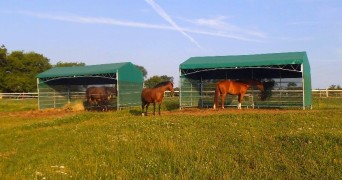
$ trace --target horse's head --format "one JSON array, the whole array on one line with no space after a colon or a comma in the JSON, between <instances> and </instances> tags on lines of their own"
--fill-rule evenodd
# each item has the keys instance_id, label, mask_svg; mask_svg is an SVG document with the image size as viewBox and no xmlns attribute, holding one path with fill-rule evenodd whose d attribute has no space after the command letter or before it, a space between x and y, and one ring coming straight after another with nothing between
<instances>
[{"instance_id":1,"label":"horse's head","mask_svg":"<svg viewBox=\"0 0 342 180\"><path fill-rule=\"evenodd\" d=\"M255 84L258 89L262 92L266 91L265 90L265 84L263 82L257 81L256 80L256 84Z\"/></svg>"},{"instance_id":2,"label":"horse's head","mask_svg":"<svg viewBox=\"0 0 342 180\"><path fill-rule=\"evenodd\" d=\"M167 86L168 89L167 90L171 91L171 97L173 97L174 93L173 83L170 81Z\"/></svg>"},{"instance_id":3,"label":"horse's head","mask_svg":"<svg viewBox=\"0 0 342 180\"><path fill-rule=\"evenodd\" d=\"M263 90L262 93L260 97L261 97L261 101L262 99L263 101L270 97L271 97L272 93L272 90L275 84L275 82L273 81L266 81L268 82L264 82L262 83L264 88L264 92Z\"/></svg>"},{"instance_id":4,"label":"horse's head","mask_svg":"<svg viewBox=\"0 0 342 180\"><path fill-rule=\"evenodd\" d=\"M266 91L265 90L265 86L264 82L262 82L257 80L251 79L253 80L248 80L247 83L249 86L256 86L257 88L258 89L262 92Z\"/></svg>"},{"instance_id":5,"label":"horse's head","mask_svg":"<svg viewBox=\"0 0 342 180\"><path fill-rule=\"evenodd\" d=\"M267 97L269 97L269 93L265 90L267 90L267 82L263 82L258 80L252 79L253 80L248 80L247 82L250 86L254 86L261 91L260 97L262 101L266 100Z\"/></svg>"},{"instance_id":6,"label":"horse's head","mask_svg":"<svg viewBox=\"0 0 342 180\"><path fill-rule=\"evenodd\" d=\"M117 96L117 92L116 87L105 87L107 98L109 101L112 97Z\"/></svg>"},{"instance_id":7,"label":"horse's head","mask_svg":"<svg viewBox=\"0 0 342 180\"><path fill-rule=\"evenodd\" d=\"M164 92L165 91L169 91L171 92L171 96L173 96L174 91L173 84L171 81L164 81L166 82L162 82L158 84L153 87L154 89L158 89Z\"/></svg>"}]
</instances>

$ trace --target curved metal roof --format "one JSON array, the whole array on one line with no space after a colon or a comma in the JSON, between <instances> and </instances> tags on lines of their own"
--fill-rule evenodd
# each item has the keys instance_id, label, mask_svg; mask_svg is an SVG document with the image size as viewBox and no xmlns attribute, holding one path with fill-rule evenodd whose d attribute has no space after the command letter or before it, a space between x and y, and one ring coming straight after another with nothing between
<instances>
[{"instance_id":1,"label":"curved metal roof","mask_svg":"<svg viewBox=\"0 0 342 180\"><path fill-rule=\"evenodd\" d=\"M212 68L216 68L239 67L252 67L263 66L278 65L301 64L309 65L308 62L306 52L289 52L285 53L276 53L266 54L244 55L222 56L195 57L191 57L180 65L180 69L191 69Z\"/></svg>"},{"instance_id":2,"label":"curved metal roof","mask_svg":"<svg viewBox=\"0 0 342 180\"><path fill-rule=\"evenodd\" d=\"M110 79L121 80L131 82L143 82L143 78L141 70L136 67L135 65L130 62L124 62L120 63L103 64L95 65L82 66L68 67L55 67L41 73L36 76L40 80L39 83L43 82L59 80L64 79L72 79L75 81L90 81L90 79L99 78L105 78Z\"/></svg>"},{"instance_id":3,"label":"curved metal roof","mask_svg":"<svg viewBox=\"0 0 342 180\"><path fill-rule=\"evenodd\" d=\"M67 77L82 76L86 76L86 75L90 76L96 74L101 74L116 73L118 69L119 69L130 62L125 62L121 63L114 63L108 64L92 65L84 66L64 67L58 67L52 68L41 73L37 75L37 78L43 78L62 77Z\"/></svg>"}]
</instances>

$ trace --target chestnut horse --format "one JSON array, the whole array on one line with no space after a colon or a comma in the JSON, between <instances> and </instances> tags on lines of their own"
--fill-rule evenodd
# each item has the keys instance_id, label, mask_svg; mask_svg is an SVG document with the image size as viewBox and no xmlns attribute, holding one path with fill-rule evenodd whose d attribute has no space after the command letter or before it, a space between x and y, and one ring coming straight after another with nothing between
<instances>
[{"instance_id":1,"label":"chestnut horse","mask_svg":"<svg viewBox=\"0 0 342 180\"><path fill-rule=\"evenodd\" d=\"M220 81L217 83L215 91L214 104L213 108L216 109L217 106L218 108L218 98L221 93L221 107L224 108L224 102L227 94L234 95L238 95L238 109L241 109L241 103L246 92L251 86L256 86L263 94L265 91L264 83L254 80L250 80L243 82L244 81L240 81L222 80L224 81Z\"/></svg>"},{"instance_id":2,"label":"chestnut horse","mask_svg":"<svg viewBox=\"0 0 342 180\"><path fill-rule=\"evenodd\" d=\"M104 106L104 109L107 110L107 106L109 102L109 101L112 97L117 95L117 92L115 87L88 87L86 91L86 95L87 101L89 105L102 106Z\"/></svg>"},{"instance_id":3,"label":"chestnut horse","mask_svg":"<svg viewBox=\"0 0 342 180\"><path fill-rule=\"evenodd\" d=\"M142 116L146 115L147 117L147 112L149 104L152 103L154 108L153 115L155 115L155 105L157 102L159 106L158 111L160 116L160 110L162 102L164 96L164 92L167 90L171 91L171 96L173 96L174 91L173 87L173 83L169 81L165 81L167 82L162 82L158 84L152 88L147 88L143 89L141 96L142 106ZM146 108L145 114L144 115L144 110L145 106Z\"/></svg>"}]
</instances>

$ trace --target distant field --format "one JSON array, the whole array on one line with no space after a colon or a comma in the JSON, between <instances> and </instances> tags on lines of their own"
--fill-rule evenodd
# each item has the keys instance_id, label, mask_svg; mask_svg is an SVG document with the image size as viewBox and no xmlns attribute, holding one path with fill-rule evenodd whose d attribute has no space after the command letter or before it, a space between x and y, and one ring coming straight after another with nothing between
<instances>
[{"instance_id":1,"label":"distant field","mask_svg":"<svg viewBox=\"0 0 342 180\"><path fill-rule=\"evenodd\" d=\"M163 106L162 116L141 117L140 108L125 109L121 111L105 112L95 112L73 111L69 109L45 110L38 111L36 99L26 100L0 100L0 179L98 179L102 178L143 179L255 179L342 179L342 98L314 99L313 110L287 109L247 109L239 110L232 108L215 111L211 109L192 109L178 110L177 99L167 100Z\"/></svg>"}]
</instances>

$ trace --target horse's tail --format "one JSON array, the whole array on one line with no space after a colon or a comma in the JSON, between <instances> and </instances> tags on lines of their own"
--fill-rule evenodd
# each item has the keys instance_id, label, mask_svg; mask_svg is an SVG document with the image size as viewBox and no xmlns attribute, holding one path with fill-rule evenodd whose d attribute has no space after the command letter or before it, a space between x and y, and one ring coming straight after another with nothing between
<instances>
[{"instance_id":1,"label":"horse's tail","mask_svg":"<svg viewBox=\"0 0 342 180\"><path fill-rule=\"evenodd\" d=\"M214 103L213 107L215 110L217 106L218 108L218 98L220 95L220 93L219 82L216 86L214 98Z\"/></svg>"}]
</instances>

